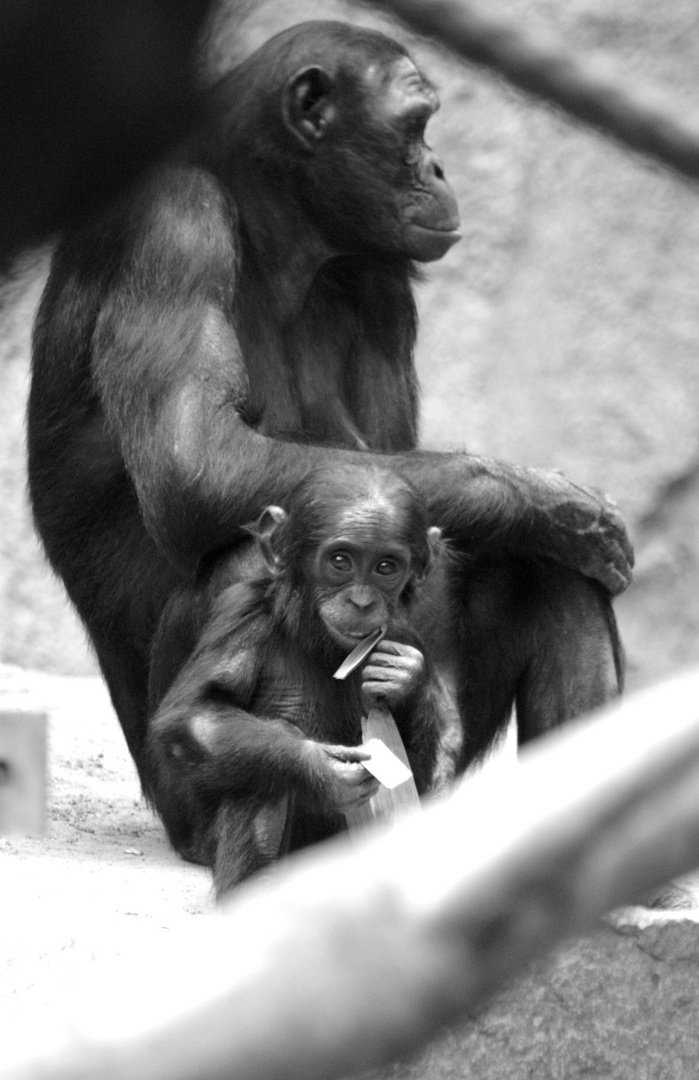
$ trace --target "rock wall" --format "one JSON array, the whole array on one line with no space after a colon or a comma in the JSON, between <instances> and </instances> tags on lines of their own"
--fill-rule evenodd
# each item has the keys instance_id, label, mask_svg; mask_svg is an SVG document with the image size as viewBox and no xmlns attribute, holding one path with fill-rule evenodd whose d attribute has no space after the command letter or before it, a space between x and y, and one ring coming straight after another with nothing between
<instances>
[{"instance_id":1,"label":"rock wall","mask_svg":"<svg viewBox=\"0 0 699 1080\"><path fill-rule=\"evenodd\" d=\"M636 922L633 910L617 929L601 928L597 933L565 945L550 959L536 964L478 1017L453 1029L414 1058L362 1080L422 1080L426 1077L454 1080L575 1080L695 1080L699 1055L698 1000L699 952L699 928L694 921L643 916Z\"/></svg>"},{"instance_id":2,"label":"rock wall","mask_svg":"<svg viewBox=\"0 0 699 1080\"><path fill-rule=\"evenodd\" d=\"M44 559L34 532L27 500L24 435L24 415L27 390L31 327L46 271L47 257L36 255L21 267L16 278L0 288L0 497L2 501L0 536L0 660L42 670L68 674L87 673L95 668L81 625L74 615L61 585L55 580Z\"/></svg>"},{"instance_id":3,"label":"rock wall","mask_svg":"<svg viewBox=\"0 0 699 1080\"><path fill-rule=\"evenodd\" d=\"M630 685L640 685L695 659L699 643L699 422L699 366L695 359L699 337L699 192L690 184L567 119L549 107L521 97L495 76L467 66L396 28L440 87L443 107L431 126L431 142L439 149L456 188L464 220L464 240L441 263L430 266L420 296L422 327L418 359L423 389L423 444L438 448L461 447L526 464L552 466L613 493L627 515L638 552L636 583L617 605L629 657ZM92 663L74 619L36 551L24 497L22 422L30 319L44 268L40 260L0 295L0 478L5 522L0 539L1 659L57 671L87 671ZM490 0L490 7L515 13L525 25L553 33L634 81L649 82L668 92L683 110L699 106L696 75L699 58L699 14L692 0L572 0ZM212 35L210 69L220 70L275 31L302 18L328 16L385 25L374 14L338 1L251 3L241 30L222 15Z\"/></svg>"}]
</instances>

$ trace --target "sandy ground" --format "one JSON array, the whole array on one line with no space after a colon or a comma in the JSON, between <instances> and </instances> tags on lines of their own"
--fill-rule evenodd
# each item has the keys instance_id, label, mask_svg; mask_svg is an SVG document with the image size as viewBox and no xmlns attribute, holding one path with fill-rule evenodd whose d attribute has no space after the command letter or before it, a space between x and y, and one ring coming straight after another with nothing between
<instances>
[{"instance_id":1,"label":"sandy ground","mask_svg":"<svg viewBox=\"0 0 699 1080\"><path fill-rule=\"evenodd\" d=\"M104 686L99 678L64 678L28 672L0 665L0 709L44 710L49 719L48 829L43 839L0 839L0 928L3 961L0 965L0 1020L21 1011L25 1001L49 1005L102 961L137 952L140 940L164 937L171 929L213 908L208 871L181 861L171 851L159 822L141 800L136 774Z\"/></svg>"}]
</instances>

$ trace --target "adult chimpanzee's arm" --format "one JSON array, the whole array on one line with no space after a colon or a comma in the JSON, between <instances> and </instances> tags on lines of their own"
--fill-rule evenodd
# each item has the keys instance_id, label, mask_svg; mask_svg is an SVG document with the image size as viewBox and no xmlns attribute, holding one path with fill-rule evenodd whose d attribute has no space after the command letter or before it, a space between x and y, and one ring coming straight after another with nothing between
<instances>
[{"instance_id":1,"label":"adult chimpanzee's arm","mask_svg":"<svg viewBox=\"0 0 699 1080\"><path fill-rule=\"evenodd\" d=\"M474 554L485 548L492 554L506 551L512 554L545 556L597 580L613 594L621 593L630 583L634 556L623 519L615 503L602 492L575 484L557 471L522 467L462 453L443 454L422 451L409 457L401 456L400 470L416 484L426 498L433 519L456 546Z\"/></svg>"},{"instance_id":2,"label":"adult chimpanzee's arm","mask_svg":"<svg viewBox=\"0 0 699 1080\"><path fill-rule=\"evenodd\" d=\"M117 440L138 495L142 515L154 539L180 568L191 574L201 557L236 540L242 527L271 502L283 503L287 492L315 463L351 459L354 452L281 441L258 434L245 422L249 402L246 366L233 325L237 263L234 214L217 182L202 169L168 167L140 199L131 216L124 259L110 280L93 335L93 376L113 437ZM491 548L547 555L600 580L612 591L619 591L629 580L630 549L619 514L606 501L556 475L513 467L468 455L414 452L392 456L391 463L416 482L429 500L435 522L460 546L473 551L486 544ZM277 393L277 375L270 365L265 394Z\"/></svg>"}]
</instances>

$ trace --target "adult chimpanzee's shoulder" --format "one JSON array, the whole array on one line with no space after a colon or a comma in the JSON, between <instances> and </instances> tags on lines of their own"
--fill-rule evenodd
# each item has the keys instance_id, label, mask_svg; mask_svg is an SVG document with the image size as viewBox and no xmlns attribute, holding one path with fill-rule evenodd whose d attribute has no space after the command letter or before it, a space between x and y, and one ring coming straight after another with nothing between
<instances>
[{"instance_id":1,"label":"adult chimpanzee's shoulder","mask_svg":"<svg viewBox=\"0 0 699 1080\"><path fill-rule=\"evenodd\" d=\"M124 244L127 265L138 273L151 264L166 274L173 259L183 271L188 267L193 280L209 279L217 264L223 264L227 273L235 256L236 215L231 198L214 174L204 166L195 162L181 160L162 163L149 174L141 185L102 219L102 228L119 230Z\"/></svg>"}]
</instances>

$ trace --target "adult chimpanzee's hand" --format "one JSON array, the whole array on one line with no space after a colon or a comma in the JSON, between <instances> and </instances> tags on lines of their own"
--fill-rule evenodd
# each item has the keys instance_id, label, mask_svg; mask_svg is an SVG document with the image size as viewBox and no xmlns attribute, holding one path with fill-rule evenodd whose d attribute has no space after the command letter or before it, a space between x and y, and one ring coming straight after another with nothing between
<instances>
[{"instance_id":1,"label":"adult chimpanzee's hand","mask_svg":"<svg viewBox=\"0 0 699 1080\"><path fill-rule=\"evenodd\" d=\"M372 652L362 672L362 690L365 698L371 705L380 698L390 709L404 701L425 681L425 661L422 653L416 647L387 640L383 640Z\"/></svg>"},{"instance_id":2,"label":"adult chimpanzee's hand","mask_svg":"<svg viewBox=\"0 0 699 1080\"><path fill-rule=\"evenodd\" d=\"M368 802L378 791L379 783L360 763L371 758L371 753L360 746L352 747L318 743L307 739L306 748L316 757L315 766L323 771L327 797L334 802L336 810L343 813L356 809Z\"/></svg>"},{"instance_id":3,"label":"adult chimpanzee's hand","mask_svg":"<svg viewBox=\"0 0 699 1080\"><path fill-rule=\"evenodd\" d=\"M576 484L557 471L517 466L474 455L420 452L400 457L399 468L418 488L427 502L431 521L442 528L446 537L456 550L475 555L544 556L597 581L613 595L621 592L630 584L633 553L623 520L615 503L602 492Z\"/></svg>"},{"instance_id":4,"label":"adult chimpanzee's hand","mask_svg":"<svg viewBox=\"0 0 699 1080\"><path fill-rule=\"evenodd\" d=\"M521 474L528 478L532 496L532 511L538 511L540 553L599 581L613 596L623 591L631 582L634 554L623 519L615 502L603 492L575 484L559 472L540 469L520 469Z\"/></svg>"}]
</instances>

